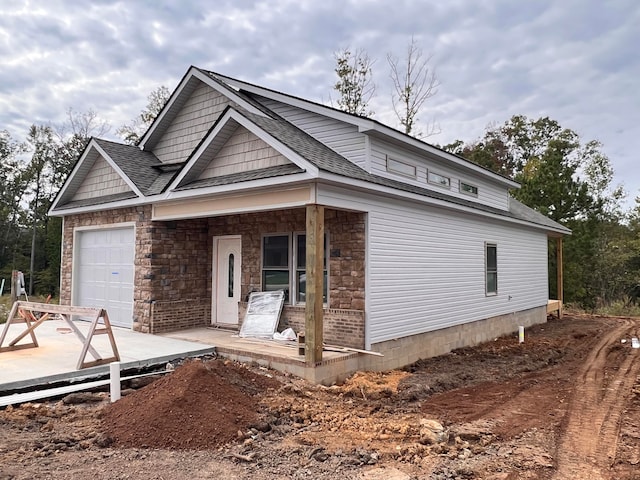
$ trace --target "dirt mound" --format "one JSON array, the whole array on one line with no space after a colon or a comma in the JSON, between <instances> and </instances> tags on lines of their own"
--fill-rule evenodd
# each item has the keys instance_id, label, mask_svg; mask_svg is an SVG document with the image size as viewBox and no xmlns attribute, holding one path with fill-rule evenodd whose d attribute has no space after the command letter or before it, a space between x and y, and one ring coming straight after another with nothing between
<instances>
[{"instance_id":1,"label":"dirt mound","mask_svg":"<svg viewBox=\"0 0 640 480\"><path fill-rule=\"evenodd\" d=\"M146 447L180 449L207 449L225 444L237 437L238 430L246 431L258 422L259 405L257 399L263 391L280 386L278 381L229 362L215 361L190 361L179 367L172 373L108 406L103 412L102 425L105 434L117 445L135 447Z\"/></svg>"}]
</instances>

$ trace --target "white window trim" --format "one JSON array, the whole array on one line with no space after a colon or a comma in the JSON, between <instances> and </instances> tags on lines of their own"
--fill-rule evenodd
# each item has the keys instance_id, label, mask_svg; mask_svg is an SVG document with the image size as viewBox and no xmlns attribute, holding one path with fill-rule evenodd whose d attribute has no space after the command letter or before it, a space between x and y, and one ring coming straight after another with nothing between
<instances>
[{"instance_id":1,"label":"white window trim","mask_svg":"<svg viewBox=\"0 0 640 480\"><path fill-rule=\"evenodd\" d=\"M473 196L474 197L478 197L479 187L470 183L462 181L460 181L459 184L459 192L465 195ZM475 188L476 192L470 192L463 189L463 185L469 186L470 187Z\"/></svg>"},{"instance_id":2,"label":"white window trim","mask_svg":"<svg viewBox=\"0 0 640 480\"><path fill-rule=\"evenodd\" d=\"M485 292L485 296L497 296L499 291L498 286L498 258L497 249L498 245L494 242L485 242L484 247L484 276ZM496 265L495 269L496 281L496 287L495 291L488 291L488 274L494 272L490 272L488 266L488 258L487 251L489 247L494 247L496 251Z\"/></svg>"},{"instance_id":3,"label":"white window trim","mask_svg":"<svg viewBox=\"0 0 640 480\"><path fill-rule=\"evenodd\" d=\"M300 231L298 232L294 232L292 238L293 256L293 274L291 277L291 291L294 295L292 305L306 305L306 302L299 302L297 299L298 292L297 277L298 268L297 267L297 257L298 253L297 248L297 237L300 235L306 235L306 232ZM329 252L330 240L329 233L325 231L326 245L327 247L324 252L327 276L327 300L322 304L326 306L330 304L330 259Z\"/></svg>"},{"instance_id":4,"label":"white window trim","mask_svg":"<svg viewBox=\"0 0 640 480\"><path fill-rule=\"evenodd\" d=\"M436 172L429 169L428 171L427 169L427 182L430 184L438 186L442 188L452 189L451 188L451 177ZM430 178L431 174L448 180L446 185L440 182L434 181Z\"/></svg>"},{"instance_id":5,"label":"white window trim","mask_svg":"<svg viewBox=\"0 0 640 480\"><path fill-rule=\"evenodd\" d=\"M417 166L405 161L390 157L388 154L386 157L386 166L387 172L409 178L416 179L417 177ZM408 167L413 168L413 174L406 173L393 168L390 166L390 162L395 162L404 165Z\"/></svg>"},{"instance_id":6,"label":"white window trim","mask_svg":"<svg viewBox=\"0 0 640 480\"><path fill-rule=\"evenodd\" d=\"M289 252L287 269L289 273L289 303L292 304L292 297L291 278L292 268L294 265L291 252L292 244L292 236L291 232L283 232L279 233L270 233L261 235L260 256L260 289L264 292L264 271L279 270L283 268L264 268L264 239L268 237L273 237L284 236L288 237L288 246Z\"/></svg>"},{"instance_id":7,"label":"white window trim","mask_svg":"<svg viewBox=\"0 0 640 480\"><path fill-rule=\"evenodd\" d=\"M303 230L296 232L287 232L262 234L261 238L260 257L260 288L264 291L264 286L263 282L264 276L264 271L285 269L283 268L264 268L264 239L268 237L287 236L289 253L288 257L289 285L289 295L288 304L305 306L307 302L301 302L297 301L298 290L297 279L297 258L298 254L297 245L297 236L307 234ZM327 278L327 300L322 304L328 306L330 303L330 258L329 251L330 241L329 232L325 231L326 243L327 247L324 252L326 264Z\"/></svg>"}]
</instances>

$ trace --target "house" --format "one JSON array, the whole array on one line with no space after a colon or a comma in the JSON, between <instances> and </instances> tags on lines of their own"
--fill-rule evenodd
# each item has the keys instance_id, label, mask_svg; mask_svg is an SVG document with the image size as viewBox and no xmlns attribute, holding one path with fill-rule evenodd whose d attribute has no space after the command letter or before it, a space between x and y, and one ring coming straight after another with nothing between
<instances>
[{"instance_id":1,"label":"house","mask_svg":"<svg viewBox=\"0 0 640 480\"><path fill-rule=\"evenodd\" d=\"M519 184L376 121L191 66L137 147L94 138L90 141L53 204L50 214L63 217L61 304L106 306L113 324L151 334L208 325L239 328L250 292L284 289L287 298L280 323L306 332L306 365L320 365L323 343L382 352L384 357L364 356L358 368L385 369L406 365L422 357L439 354L546 321L548 302L548 238L560 238L571 231L511 198L508 192Z\"/></svg>"}]
</instances>

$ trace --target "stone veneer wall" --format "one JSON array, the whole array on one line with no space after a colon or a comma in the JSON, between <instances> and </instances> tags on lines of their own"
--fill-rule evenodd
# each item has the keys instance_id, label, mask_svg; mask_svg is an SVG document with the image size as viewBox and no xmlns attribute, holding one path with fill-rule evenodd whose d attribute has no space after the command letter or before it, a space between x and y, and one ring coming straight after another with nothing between
<instances>
[{"instance_id":1,"label":"stone veneer wall","mask_svg":"<svg viewBox=\"0 0 640 480\"><path fill-rule=\"evenodd\" d=\"M132 207L66 216L64 222L62 245L60 304L71 304L72 264L74 229L78 227L103 227L113 224L134 222L136 226L136 237L135 241L136 259L134 278L134 304L133 308L134 328L140 319L148 319L150 315L150 302L151 294L149 290L144 288L147 281L145 280L151 260L150 254L151 242L145 240L145 231L151 227L151 206L145 206ZM137 329L141 329L139 323Z\"/></svg>"},{"instance_id":2,"label":"stone veneer wall","mask_svg":"<svg viewBox=\"0 0 640 480\"><path fill-rule=\"evenodd\" d=\"M192 219L167 222L154 222L145 233L145 241L151 241L149 270L145 278L145 287L149 289L151 305L149 322L142 321L142 330L157 333L178 329L209 325L211 321L211 270L212 258L207 219Z\"/></svg>"},{"instance_id":3,"label":"stone veneer wall","mask_svg":"<svg viewBox=\"0 0 640 480\"><path fill-rule=\"evenodd\" d=\"M305 232L305 208L168 222L152 222L150 205L67 216L64 224L61 281L61 304L71 304L73 233L75 227L100 226L129 222L135 224L135 277L133 318L134 329L147 333L157 333L176 329L208 325L211 319L212 237L224 235L242 235L242 298L246 298L249 292L261 290L261 258L262 238L263 234ZM364 345L365 250L365 214L327 209L325 213L325 229L329 236L330 259L329 264L330 305L325 318L325 335L327 342L360 348ZM300 330L304 328L304 306L287 306L282 319Z\"/></svg>"},{"instance_id":4,"label":"stone veneer wall","mask_svg":"<svg viewBox=\"0 0 640 480\"><path fill-rule=\"evenodd\" d=\"M71 304L73 237L74 228L95 226L107 227L112 224L135 222L135 259L133 316L134 330L154 333L179 328L206 325L210 322L211 285L211 257L206 220L187 220L179 222L151 222L151 206L141 206L66 216L64 223L60 298L62 304Z\"/></svg>"},{"instance_id":5,"label":"stone veneer wall","mask_svg":"<svg viewBox=\"0 0 640 480\"><path fill-rule=\"evenodd\" d=\"M329 289L330 309L365 310L365 213L340 211L325 209L325 230L329 237ZM276 211L209 218L209 231L210 237L226 235L242 235L242 298L246 299L250 291L261 291L261 255L263 234L274 234L299 233L306 231L306 209L289 209Z\"/></svg>"}]
</instances>

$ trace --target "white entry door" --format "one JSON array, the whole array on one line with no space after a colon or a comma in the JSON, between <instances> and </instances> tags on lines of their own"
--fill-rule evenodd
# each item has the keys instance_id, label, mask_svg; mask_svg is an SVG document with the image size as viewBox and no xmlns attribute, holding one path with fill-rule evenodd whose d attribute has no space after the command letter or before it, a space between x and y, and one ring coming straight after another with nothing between
<instances>
[{"instance_id":1,"label":"white entry door","mask_svg":"<svg viewBox=\"0 0 640 480\"><path fill-rule=\"evenodd\" d=\"M212 286L213 296L213 323L238 325L238 304L241 299L241 237L222 237L214 239L214 269L215 273L214 282Z\"/></svg>"},{"instance_id":2,"label":"white entry door","mask_svg":"<svg viewBox=\"0 0 640 480\"><path fill-rule=\"evenodd\" d=\"M89 230L77 232L76 239L77 243L74 250L74 274L73 283L74 297L73 301L74 305L107 309L111 323L116 326L132 328L133 319L134 262L135 246L135 235L133 227L121 228Z\"/></svg>"}]
</instances>

